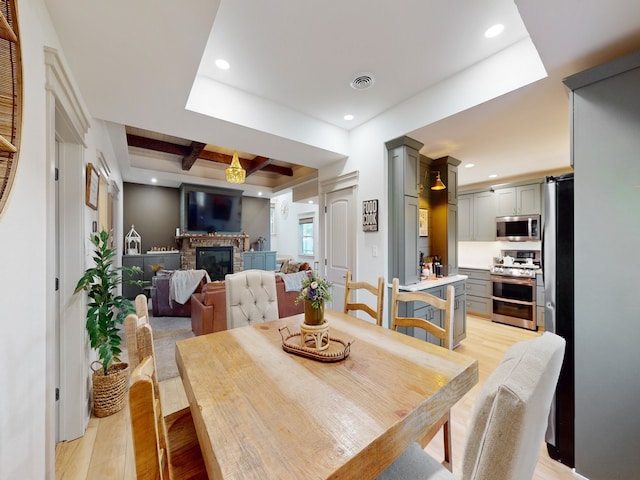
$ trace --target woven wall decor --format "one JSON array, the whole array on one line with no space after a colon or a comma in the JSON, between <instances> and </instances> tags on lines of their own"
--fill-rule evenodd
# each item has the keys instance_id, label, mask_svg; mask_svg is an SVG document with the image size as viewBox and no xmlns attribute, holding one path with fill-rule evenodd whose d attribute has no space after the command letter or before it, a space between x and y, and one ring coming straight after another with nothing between
<instances>
[{"instance_id":1,"label":"woven wall decor","mask_svg":"<svg viewBox=\"0 0 640 480\"><path fill-rule=\"evenodd\" d=\"M0 0L0 216L2 214L10 192L17 168L22 118L22 66L20 46L20 39L18 28L16 0Z\"/></svg>"}]
</instances>

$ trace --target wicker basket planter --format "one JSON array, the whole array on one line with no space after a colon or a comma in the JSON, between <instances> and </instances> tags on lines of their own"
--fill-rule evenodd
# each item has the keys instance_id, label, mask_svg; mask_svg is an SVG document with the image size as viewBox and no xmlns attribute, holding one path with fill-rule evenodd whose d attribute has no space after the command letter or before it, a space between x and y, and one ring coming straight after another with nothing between
<instances>
[{"instance_id":1,"label":"wicker basket planter","mask_svg":"<svg viewBox=\"0 0 640 480\"><path fill-rule=\"evenodd\" d=\"M110 366L108 370L108 374L105 376L101 365L98 361L91 363L93 388L93 409L95 417L105 417L113 414L121 410L126 404L126 395L128 390L129 376L129 367L127 363L115 363Z\"/></svg>"}]
</instances>

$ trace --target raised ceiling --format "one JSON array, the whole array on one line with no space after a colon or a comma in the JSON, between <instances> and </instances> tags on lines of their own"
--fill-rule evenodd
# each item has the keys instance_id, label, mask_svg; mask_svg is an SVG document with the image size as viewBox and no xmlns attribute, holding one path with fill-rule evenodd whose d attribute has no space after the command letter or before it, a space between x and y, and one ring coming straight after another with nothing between
<instances>
[{"instance_id":1,"label":"raised ceiling","mask_svg":"<svg viewBox=\"0 0 640 480\"><path fill-rule=\"evenodd\" d=\"M148 183L153 175L164 186L196 181L219 182L214 173L224 169L215 162L195 161L189 170L182 170L182 155L170 157L127 146L127 127L215 147L238 151L303 171L301 181L312 179L314 170L349 156L349 135L366 122L400 119L396 128L425 144L420 153L434 157L450 154L476 167L460 170L459 181L462 186L485 182L490 173L498 173L498 180L569 166L568 100L561 78L640 47L640 22L636 2L620 0L606 2L511 0L468 1L408 0L372 3L365 0L311 2L292 0L270 2L191 0L187 3L164 0L89 2L82 0L46 0L67 61L92 116L107 121L108 129L125 181ZM244 188L252 193L264 187L276 192L293 185L287 181L271 187L268 172L257 171ZM348 83L363 72L376 77L370 89L354 90ZM505 24L505 34L489 41L481 36L487 27L498 22ZM231 70L221 71L212 66L218 56L231 62ZM492 72L478 80L472 81L474 71ZM436 110L441 103L449 105L448 113ZM350 123L342 118L349 112L356 117Z\"/></svg>"}]
</instances>

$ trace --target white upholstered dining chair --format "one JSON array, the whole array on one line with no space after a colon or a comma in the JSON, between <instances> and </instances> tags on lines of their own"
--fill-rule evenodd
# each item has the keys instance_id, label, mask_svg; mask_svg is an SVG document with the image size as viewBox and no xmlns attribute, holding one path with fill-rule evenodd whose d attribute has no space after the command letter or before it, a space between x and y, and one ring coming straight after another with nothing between
<instances>
[{"instance_id":1,"label":"white upholstered dining chair","mask_svg":"<svg viewBox=\"0 0 640 480\"><path fill-rule=\"evenodd\" d=\"M493 371L483 386L476 401L470 424L464 451L461 480L531 479L535 469L547 424L548 415L564 356L565 339L546 331L541 337L514 344L506 353L498 367ZM418 443L414 443L391 465L379 476L378 480L405 479L451 480L457 478L424 451Z\"/></svg>"},{"instance_id":2,"label":"white upholstered dining chair","mask_svg":"<svg viewBox=\"0 0 640 480\"><path fill-rule=\"evenodd\" d=\"M228 329L249 325L255 323L278 319L279 317L275 273L271 271L257 270L246 270L232 274L226 274L225 279L225 288L227 323Z\"/></svg>"}]
</instances>

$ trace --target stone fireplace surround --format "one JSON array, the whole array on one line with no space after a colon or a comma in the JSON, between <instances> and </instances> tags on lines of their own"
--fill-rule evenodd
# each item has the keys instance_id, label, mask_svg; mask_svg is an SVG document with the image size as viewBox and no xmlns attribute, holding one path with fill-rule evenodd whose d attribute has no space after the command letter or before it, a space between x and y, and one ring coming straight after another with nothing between
<instances>
[{"instance_id":1,"label":"stone fireplace surround","mask_svg":"<svg viewBox=\"0 0 640 480\"><path fill-rule=\"evenodd\" d=\"M233 246L233 271L236 272L242 271L243 265L242 253L250 249L249 234L222 234L200 235L182 235L175 237L181 253L181 270L196 269L196 248L200 247Z\"/></svg>"}]
</instances>

